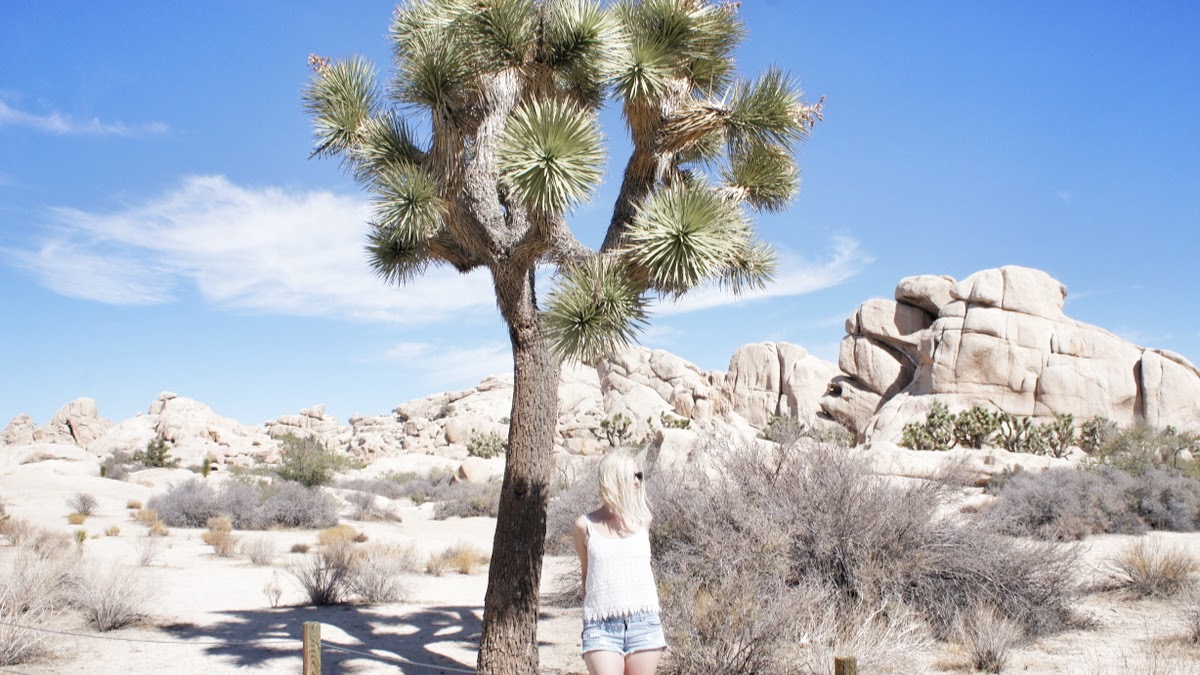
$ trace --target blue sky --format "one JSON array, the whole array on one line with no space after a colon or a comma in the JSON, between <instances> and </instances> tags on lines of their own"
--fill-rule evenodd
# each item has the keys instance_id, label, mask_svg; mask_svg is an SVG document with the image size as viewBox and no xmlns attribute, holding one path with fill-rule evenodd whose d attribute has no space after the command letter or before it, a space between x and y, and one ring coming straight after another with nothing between
<instances>
[{"instance_id":1,"label":"blue sky","mask_svg":"<svg viewBox=\"0 0 1200 675\"><path fill-rule=\"evenodd\" d=\"M474 385L485 374L510 368L507 341L485 276L438 271L405 289L385 288L367 272L362 251L364 199L334 161L310 161L311 131L298 101L310 54L368 56L387 72L390 2L103 2L9 3L0 30L0 311L0 425L22 412L44 425L59 406L79 396L96 398L102 415L119 421L146 409L162 389L199 399L225 415L253 424L321 402L338 418L385 413L404 400ZM764 296L737 301L708 296L660 308L642 343L672 351L706 369L724 369L737 346L758 341L790 341L833 361L847 314L868 297L890 297L898 279L914 274L966 274L1012 263L1043 269L1069 286L1067 314L1147 346L1170 349L1200 361L1197 267L1200 263L1200 5L1193 2L1043 2L801 3L788 0L746 0L741 11L750 35L737 57L746 76L778 63L801 81L812 100L826 96L826 116L802 151L804 186L791 212L760 219L760 230L785 256L778 283ZM618 181L624 139L617 115L605 113L613 170L593 202L572 216L581 240L598 244Z\"/></svg>"}]
</instances>

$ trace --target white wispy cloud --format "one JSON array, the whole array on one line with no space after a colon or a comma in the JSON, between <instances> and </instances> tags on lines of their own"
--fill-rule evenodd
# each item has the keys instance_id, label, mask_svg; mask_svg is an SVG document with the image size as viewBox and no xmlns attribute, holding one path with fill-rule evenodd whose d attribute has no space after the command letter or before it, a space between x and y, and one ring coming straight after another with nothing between
<instances>
[{"instance_id":1,"label":"white wispy cloud","mask_svg":"<svg viewBox=\"0 0 1200 675\"><path fill-rule=\"evenodd\" d=\"M34 249L6 252L21 266L33 273L43 285L63 295L114 304L166 303L174 300L180 286L192 284L206 299L219 306L264 313L427 323L495 306L490 280L483 272L463 275L447 269L434 269L402 289L387 287L369 271L363 246L367 228L368 206L361 197L268 188L255 189L236 186L222 176L188 177L175 191L114 212L101 213L65 208L52 210L53 222Z\"/></svg>"},{"instance_id":2,"label":"white wispy cloud","mask_svg":"<svg viewBox=\"0 0 1200 675\"><path fill-rule=\"evenodd\" d=\"M168 125L159 122L131 125L120 122L103 121L97 118L79 120L59 111L52 111L40 114L19 110L0 100L0 125L22 126L57 135L104 135L130 137L161 134L168 131Z\"/></svg>"},{"instance_id":3,"label":"white wispy cloud","mask_svg":"<svg viewBox=\"0 0 1200 675\"><path fill-rule=\"evenodd\" d=\"M775 280L764 289L748 291L739 297L719 288L703 288L689 294L678 301L663 300L656 303L654 307L655 313L665 315L697 311L717 307L767 299L802 295L835 286L855 276L874 261L873 257L862 251L857 240L846 236L833 237L831 250L823 260L815 261L802 259L791 253L781 250L779 265Z\"/></svg>"},{"instance_id":4,"label":"white wispy cloud","mask_svg":"<svg viewBox=\"0 0 1200 675\"><path fill-rule=\"evenodd\" d=\"M405 365L420 373L425 384L442 390L476 385L483 376L494 374L506 374L514 371L510 345L496 343L473 347L422 342L404 342L393 345L384 355L382 360Z\"/></svg>"}]
</instances>

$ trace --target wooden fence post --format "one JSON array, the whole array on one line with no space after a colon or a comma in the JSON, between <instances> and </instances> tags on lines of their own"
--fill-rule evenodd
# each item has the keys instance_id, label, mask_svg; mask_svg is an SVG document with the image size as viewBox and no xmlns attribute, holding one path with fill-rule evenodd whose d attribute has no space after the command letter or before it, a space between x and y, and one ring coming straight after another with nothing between
<instances>
[{"instance_id":1,"label":"wooden fence post","mask_svg":"<svg viewBox=\"0 0 1200 675\"><path fill-rule=\"evenodd\" d=\"M857 662L856 657L834 657L834 675L857 675Z\"/></svg>"},{"instance_id":2,"label":"wooden fence post","mask_svg":"<svg viewBox=\"0 0 1200 675\"><path fill-rule=\"evenodd\" d=\"M321 675L321 634L319 622L304 622L303 627L303 675Z\"/></svg>"}]
</instances>

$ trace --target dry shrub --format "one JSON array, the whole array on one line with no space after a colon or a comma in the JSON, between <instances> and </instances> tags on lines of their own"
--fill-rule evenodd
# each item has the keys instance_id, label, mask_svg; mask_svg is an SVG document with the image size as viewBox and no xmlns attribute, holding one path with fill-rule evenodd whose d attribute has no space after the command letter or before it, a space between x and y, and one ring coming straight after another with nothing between
<instances>
[{"instance_id":1,"label":"dry shrub","mask_svg":"<svg viewBox=\"0 0 1200 675\"><path fill-rule=\"evenodd\" d=\"M454 570L463 575L473 574L480 567L486 565L490 562L490 555L479 547L465 540L460 541L437 554L432 556L427 564L427 571L435 576L440 576L449 570Z\"/></svg>"},{"instance_id":2,"label":"dry shrub","mask_svg":"<svg viewBox=\"0 0 1200 675\"><path fill-rule=\"evenodd\" d=\"M1180 593L1176 605L1176 615L1185 629L1185 640L1193 645L1200 645L1200 589L1193 587Z\"/></svg>"},{"instance_id":3,"label":"dry shrub","mask_svg":"<svg viewBox=\"0 0 1200 675\"><path fill-rule=\"evenodd\" d=\"M318 552L304 556L303 560L290 566L289 571L296 579L312 605L332 605L344 602L348 594L348 584L353 556L350 543L336 543L324 547Z\"/></svg>"},{"instance_id":4,"label":"dry shrub","mask_svg":"<svg viewBox=\"0 0 1200 675\"><path fill-rule=\"evenodd\" d=\"M400 601L407 593L407 589L401 581L401 575L413 572L419 564L419 554L413 544L385 544L379 543L357 548L354 554L348 583L350 592L360 601L370 604L386 603Z\"/></svg>"},{"instance_id":5,"label":"dry shrub","mask_svg":"<svg viewBox=\"0 0 1200 675\"><path fill-rule=\"evenodd\" d=\"M1194 575L1200 568L1200 562L1185 549L1168 545L1156 537L1146 537L1134 542L1108 560L1106 571L1114 588L1130 593L1138 597L1171 597L1194 587Z\"/></svg>"},{"instance_id":6,"label":"dry shrub","mask_svg":"<svg viewBox=\"0 0 1200 675\"><path fill-rule=\"evenodd\" d=\"M76 512L68 514L67 518L67 522L72 525L78 525L82 524L86 521L87 517L85 514Z\"/></svg>"},{"instance_id":7,"label":"dry shrub","mask_svg":"<svg viewBox=\"0 0 1200 675\"><path fill-rule=\"evenodd\" d=\"M65 537L58 539L66 544L63 550L47 544L52 538L38 536L29 528L12 554L4 557L0 564L0 666L10 666L30 660L44 653L52 635L36 630L50 623L67 607L71 591L80 580L77 576L79 557Z\"/></svg>"},{"instance_id":8,"label":"dry shrub","mask_svg":"<svg viewBox=\"0 0 1200 675\"><path fill-rule=\"evenodd\" d=\"M276 546L270 541L264 538L255 538L247 541L241 546L241 550L255 566L269 566L277 554Z\"/></svg>"},{"instance_id":9,"label":"dry shrub","mask_svg":"<svg viewBox=\"0 0 1200 675\"><path fill-rule=\"evenodd\" d=\"M165 523L161 520L156 519L149 524L148 535L156 537L165 537L169 535L169 531Z\"/></svg>"},{"instance_id":10,"label":"dry shrub","mask_svg":"<svg viewBox=\"0 0 1200 675\"><path fill-rule=\"evenodd\" d=\"M380 496L389 499L397 499L405 497L399 483L418 478L416 474L407 474L403 476L396 476L402 480L395 480L378 478L374 479L344 479L337 482L336 487L357 492ZM353 502L353 495L351 501Z\"/></svg>"},{"instance_id":11,"label":"dry shrub","mask_svg":"<svg viewBox=\"0 0 1200 675\"><path fill-rule=\"evenodd\" d=\"M812 645L825 644L830 657L838 645L852 644L867 663L899 663L929 635L950 638L956 618L975 606L989 604L1031 636L1061 630L1072 613L1074 549L1060 545L1017 541L937 516L945 488L934 482L893 480L869 474L857 451L809 440L796 447L714 440L702 451L716 470L651 474L647 484L655 515L652 539L667 631L677 655L663 666L666 673L808 672L796 655L816 653ZM800 598L824 593L818 610L796 611ZM828 669L828 663L817 659L812 668ZM705 661L720 664L706 670Z\"/></svg>"},{"instance_id":12,"label":"dry shrub","mask_svg":"<svg viewBox=\"0 0 1200 675\"><path fill-rule=\"evenodd\" d=\"M290 553L298 553L303 554L307 553L310 549L309 545L305 543L294 543L290 549Z\"/></svg>"},{"instance_id":13,"label":"dry shrub","mask_svg":"<svg viewBox=\"0 0 1200 675\"><path fill-rule=\"evenodd\" d=\"M450 569L449 561L441 555L431 555L426 563L426 572L432 576L441 577Z\"/></svg>"},{"instance_id":14,"label":"dry shrub","mask_svg":"<svg viewBox=\"0 0 1200 675\"><path fill-rule=\"evenodd\" d=\"M1149 530L1191 531L1200 526L1200 481L1177 474L1163 468L1146 468L1141 473L1133 474L1115 467L1103 466L1090 470L1059 468L1038 473L1022 472L1014 475L995 491L996 501L984 516L985 522L1002 533L1046 539L1080 539L1089 535L1103 533L1139 534Z\"/></svg>"},{"instance_id":15,"label":"dry shrub","mask_svg":"<svg viewBox=\"0 0 1200 675\"><path fill-rule=\"evenodd\" d=\"M207 523L207 531L202 534L202 540L213 547L215 553L220 557L232 557L236 552L238 539L232 533L232 523L228 517L218 516L209 519Z\"/></svg>"},{"instance_id":16,"label":"dry shrub","mask_svg":"<svg viewBox=\"0 0 1200 675\"><path fill-rule=\"evenodd\" d=\"M588 513L599 507L598 488L596 469L596 463L592 463L579 473L573 482L559 488L551 497L547 512L546 555L575 555L572 533L575 520L582 514Z\"/></svg>"},{"instance_id":17,"label":"dry shrub","mask_svg":"<svg viewBox=\"0 0 1200 675\"><path fill-rule=\"evenodd\" d=\"M287 481L232 481L225 483L219 492L197 479L174 486L166 492L151 499L150 506L156 509L167 524L174 527L202 527L210 518L220 515L227 516L236 528L246 530L259 530L274 526L293 527L328 527L337 522L337 507L334 499L322 490Z\"/></svg>"},{"instance_id":18,"label":"dry shrub","mask_svg":"<svg viewBox=\"0 0 1200 675\"><path fill-rule=\"evenodd\" d=\"M98 505L96 498L90 494L79 492L68 499L67 504L74 512L87 516L93 515L95 509Z\"/></svg>"},{"instance_id":19,"label":"dry shrub","mask_svg":"<svg viewBox=\"0 0 1200 675\"><path fill-rule=\"evenodd\" d=\"M135 568L115 566L109 568L90 572L82 577L73 598L73 605L81 611L87 623L100 632L106 632L133 624L143 619L147 613L149 594L143 580L139 578Z\"/></svg>"},{"instance_id":20,"label":"dry shrub","mask_svg":"<svg viewBox=\"0 0 1200 675\"><path fill-rule=\"evenodd\" d=\"M149 508L156 510L159 518L172 527L200 528L205 526L210 519L219 515L216 500L216 493L208 484L198 479L193 479L172 487L164 493L151 498L148 503Z\"/></svg>"},{"instance_id":21,"label":"dry shrub","mask_svg":"<svg viewBox=\"0 0 1200 675\"><path fill-rule=\"evenodd\" d=\"M1020 625L1006 618L992 607L981 605L965 613L958 622L956 628L957 638L965 653L971 667L978 671L993 673L999 673L1004 669L1011 651L1023 638L1023 631Z\"/></svg>"},{"instance_id":22,"label":"dry shrub","mask_svg":"<svg viewBox=\"0 0 1200 675\"><path fill-rule=\"evenodd\" d=\"M272 608L276 608L279 606L283 592L283 588L278 575L278 570L273 575L271 581L264 585L263 592Z\"/></svg>"},{"instance_id":23,"label":"dry shrub","mask_svg":"<svg viewBox=\"0 0 1200 675\"><path fill-rule=\"evenodd\" d=\"M462 482L442 487L430 498L437 501L433 514L433 519L440 520L452 517L496 517L498 513L501 485L500 481L491 481L484 483L472 483Z\"/></svg>"},{"instance_id":24,"label":"dry shrub","mask_svg":"<svg viewBox=\"0 0 1200 675\"><path fill-rule=\"evenodd\" d=\"M116 525L108 526L104 531L105 536L112 537L119 536L120 532L120 527Z\"/></svg>"},{"instance_id":25,"label":"dry shrub","mask_svg":"<svg viewBox=\"0 0 1200 675\"><path fill-rule=\"evenodd\" d=\"M378 521L382 520L395 521L400 520L399 516L386 505L380 505L374 493L362 491L352 491L348 497L348 501L354 508L354 519L361 521ZM375 481L386 485L390 485L398 492L400 487L386 481Z\"/></svg>"},{"instance_id":26,"label":"dry shrub","mask_svg":"<svg viewBox=\"0 0 1200 675\"><path fill-rule=\"evenodd\" d=\"M127 501L126 508L132 510L139 510L143 508L143 503L139 500L135 499L131 499Z\"/></svg>"},{"instance_id":27,"label":"dry shrub","mask_svg":"<svg viewBox=\"0 0 1200 675\"><path fill-rule=\"evenodd\" d=\"M355 528L349 525L342 524L322 530L318 532L317 539L319 544L326 547L347 544L353 542L358 533Z\"/></svg>"},{"instance_id":28,"label":"dry shrub","mask_svg":"<svg viewBox=\"0 0 1200 675\"><path fill-rule=\"evenodd\" d=\"M145 535L134 539L134 546L138 564L143 567L149 566L155 562L161 552L162 544L162 538L154 536L151 532Z\"/></svg>"},{"instance_id":29,"label":"dry shrub","mask_svg":"<svg viewBox=\"0 0 1200 675\"><path fill-rule=\"evenodd\" d=\"M156 510L148 508L139 508L133 512L133 521L146 525L150 525L159 520L158 514Z\"/></svg>"}]
</instances>

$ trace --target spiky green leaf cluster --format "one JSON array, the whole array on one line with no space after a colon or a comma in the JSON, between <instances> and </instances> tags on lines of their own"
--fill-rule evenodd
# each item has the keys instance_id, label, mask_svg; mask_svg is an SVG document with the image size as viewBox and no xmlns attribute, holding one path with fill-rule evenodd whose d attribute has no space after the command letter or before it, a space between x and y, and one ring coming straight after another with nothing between
<instances>
[{"instance_id":1,"label":"spiky green leaf cluster","mask_svg":"<svg viewBox=\"0 0 1200 675\"><path fill-rule=\"evenodd\" d=\"M786 209L799 190L800 174L793 157L784 149L778 146L759 143L755 143L731 149L729 165L723 173L723 179L729 185L744 191L746 201L757 210L776 212Z\"/></svg>"},{"instance_id":2,"label":"spiky green leaf cluster","mask_svg":"<svg viewBox=\"0 0 1200 675\"><path fill-rule=\"evenodd\" d=\"M465 44L473 45L478 52L476 57L477 65L486 67L488 71L523 65L528 51L532 48L536 36L537 8L533 0L476 0L464 26Z\"/></svg>"},{"instance_id":3,"label":"spiky green leaf cluster","mask_svg":"<svg viewBox=\"0 0 1200 675\"><path fill-rule=\"evenodd\" d=\"M759 290L764 289L773 279L778 266L778 258L772 246L753 237L742 242L731 251L730 260L719 279L719 285L737 296L751 289Z\"/></svg>"},{"instance_id":4,"label":"spiky green leaf cluster","mask_svg":"<svg viewBox=\"0 0 1200 675\"><path fill-rule=\"evenodd\" d=\"M359 143L347 152L351 160L353 173L356 180L367 184L377 176L390 170L421 162L422 152L416 142L412 131L401 116L392 111L387 111L364 121L360 128Z\"/></svg>"},{"instance_id":5,"label":"spiky green leaf cluster","mask_svg":"<svg viewBox=\"0 0 1200 675\"><path fill-rule=\"evenodd\" d=\"M520 107L509 119L499 144L497 166L501 179L515 197L532 208L543 211L558 211L586 198L601 178L604 158L602 137L594 115L562 100L535 101Z\"/></svg>"},{"instance_id":6,"label":"spiky green leaf cluster","mask_svg":"<svg viewBox=\"0 0 1200 675\"><path fill-rule=\"evenodd\" d=\"M646 271L654 288L670 294L681 295L706 280L719 280L735 262L735 254L745 247L750 235L750 230L735 205L724 199L702 182L680 184L662 190L648 197L639 207L632 227L627 236L627 247L630 260Z\"/></svg>"},{"instance_id":7,"label":"spiky green leaf cluster","mask_svg":"<svg viewBox=\"0 0 1200 675\"><path fill-rule=\"evenodd\" d=\"M459 107L470 96L474 73L473 48L464 37L463 23L471 14L471 0L413 0L397 9L390 30L398 72L393 94L402 102L432 108L446 108Z\"/></svg>"},{"instance_id":8,"label":"spiky green leaf cluster","mask_svg":"<svg viewBox=\"0 0 1200 675\"><path fill-rule=\"evenodd\" d=\"M316 69L302 92L302 98L305 109L313 118L316 141L315 155L337 155L345 152L359 142L362 125L375 114L379 106L374 84L375 74L373 67L365 59L356 56L347 60L324 64Z\"/></svg>"},{"instance_id":9,"label":"spiky green leaf cluster","mask_svg":"<svg viewBox=\"0 0 1200 675\"><path fill-rule=\"evenodd\" d=\"M744 33L733 7L689 0L643 0L622 2L617 9L626 31L631 37L631 52L628 65L618 80L618 91L629 100L660 94L663 82L674 77L686 78L692 87L702 91L713 91L726 85L732 70L732 51Z\"/></svg>"},{"instance_id":10,"label":"spiky green leaf cluster","mask_svg":"<svg viewBox=\"0 0 1200 675\"><path fill-rule=\"evenodd\" d=\"M369 264L373 272L389 284L400 285L407 283L424 273L433 261L429 254L425 240L418 239L410 232L403 229L389 228L373 223L369 233L366 248Z\"/></svg>"},{"instance_id":11,"label":"spiky green leaf cluster","mask_svg":"<svg viewBox=\"0 0 1200 675\"><path fill-rule=\"evenodd\" d=\"M659 44L645 40L635 40L626 59L627 65L616 75L615 84L617 92L626 99L635 101L649 99L663 94L666 90L673 73L673 59L669 51Z\"/></svg>"},{"instance_id":12,"label":"spiky green leaf cluster","mask_svg":"<svg viewBox=\"0 0 1200 675\"><path fill-rule=\"evenodd\" d=\"M404 165L385 170L378 175L372 184L374 220L381 227L403 233L406 238L415 242L427 240L440 228L445 211L445 207L439 195L439 184L427 171L415 165Z\"/></svg>"},{"instance_id":13,"label":"spiky green leaf cluster","mask_svg":"<svg viewBox=\"0 0 1200 675\"><path fill-rule=\"evenodd\" d=\"M789 147L804 137L809 129L799 112L802 106L801 93L797 85L780 69L772 67L754 83L740 83L734 87L731 97L728 130L730 141L735 144L754 143Z\"/></svg>"},{"instance_id":14,"label":"spiky green leaf cluster","mask_svg":"<svg viewBox=\"0 0 1200 675\"><path fill-rule=\"evenodd\" d=\"M616 76L628 54L628 41L615 16L603 8L597 0L553 0L545 22L543 37L544 62L554 70L559 86L570 93L581 103L597 107L602 101L604 90Z\"/></svg>"},{"instance_id":15,"label":"spiky green leaf cluster","mask_svg":"<svg viewBox=\"0 0 1200 675\"><path fill-rule=\"evenodd\" d=\"M635 275L619 260L597 256L564 270L557 286L549 295L546 311L542 315L543 331L556 354L563 358L592 363L631 343L646 322L646 301L641 288L634 280Z\"/></svg>"}]
</instances>

